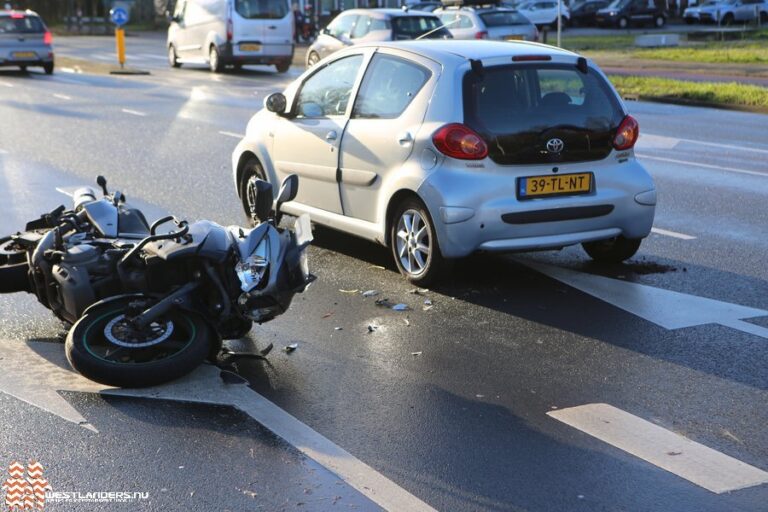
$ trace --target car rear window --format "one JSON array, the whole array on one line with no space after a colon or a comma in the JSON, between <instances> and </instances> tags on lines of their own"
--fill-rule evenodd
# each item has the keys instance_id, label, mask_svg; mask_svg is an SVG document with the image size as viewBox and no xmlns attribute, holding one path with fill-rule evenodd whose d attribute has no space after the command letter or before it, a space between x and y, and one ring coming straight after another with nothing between
<instances>
[{"instance_id":1,"label":"car rear window","mask_svg":"<svg viewBox=\"0 0 768 512\"><path fill-rule=\"evenodd\" d=\"M501 11L497 12L480 13L481 18L487 27L496 27L514 25L527 25L531 23L527 18L518 12L510 11Z\"/></svg>"},{"instance_id":2,"label":"car rear window","mask_svg":"<svg viewBox=\"0 0 768 512\"><path fill-rule=\"evenodd\" d=\"M239 15L247 19L283 19L288 13L288 3L284 0L235 0L235 8Z\"/></svg>"},{"instance_id":3,"label":"car rear window","mask_svg":"<svg viewBox=\"0 0 768 512\"><path fill-rule=\"evenodd\" d=\"M464 79L464 107L465 123L480 134L489 146L489 156L494 162L505 165L589 161L603 159L611 152L613 136L624 116L619 100L601 75L589 68L586 74L569 65L538 63L487 67L481 73L468 72ZM546 142L553 138L560 138L566 145L560 153L553 154L547 151Z\"/></svg>"},{"instance_id":4,"label":"car rear window","mask_svg":"<svg viewBox=\"0 0 768 512\"><path fill-rule=\"evenodd\" d=\"M401 40L414 39L432 31L434 31L424 37L428 39L436 39L451 38L451 34L446 28L442 27L442 22L435 16L398 16L392 19L393 35L393 40Z\"/></svg>"},{"instance_id":5,"label":"car rear window","mask_svg":"<svg viewBox=\"0 0 768 512\"><path fill-rule=\"evenodd\" d=\"M44 32L44 25L38 16L29 16L25 15L21 16L0 15L0 34L36 33L40 33Z\"/></svg>"}]
</instances>

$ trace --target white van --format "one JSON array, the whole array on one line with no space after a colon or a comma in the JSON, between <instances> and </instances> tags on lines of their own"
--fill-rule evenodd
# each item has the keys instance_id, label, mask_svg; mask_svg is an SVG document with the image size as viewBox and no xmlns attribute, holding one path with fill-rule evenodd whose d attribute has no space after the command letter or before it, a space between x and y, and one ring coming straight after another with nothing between
<instances>
[{"instance_id":1,"label":"white van","mask_svg":"<svg viewBox=\"0 0 768 512\"><path fill-rule=\"evenodd\" d=\"M288 0L177 0L173 14L170 18L167 41L169 64L175 68L184 63L207 63L213 72L221 72L228 64L238 68L247 64L274 64L280 73L288 71L292 61L294 49L294 17Z\"/></svg>"}]
</instances>

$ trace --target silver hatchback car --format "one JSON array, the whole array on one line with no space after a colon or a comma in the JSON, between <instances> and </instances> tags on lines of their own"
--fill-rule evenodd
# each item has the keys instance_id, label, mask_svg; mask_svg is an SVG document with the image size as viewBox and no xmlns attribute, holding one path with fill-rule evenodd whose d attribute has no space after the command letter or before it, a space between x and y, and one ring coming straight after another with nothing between
<instances>
[{"instance_id":1,"label":"silver hatchback car","mask_svg":"<svg viewBox=\"0 0 768 512\"><path fill-rule=\"evenodd\" d=\"M33 11L0 10L0 67L11 66L18 67L25 71L27 67L42 66L46 74L52 74L54 70L54 55L52 45L52 35L45 25L42 19Z\"/></svg>"},{"instance_id":2,"label":"silver hatchback car","mask_svg":"<svg viewBox=\"0 0 768 512\"><path fill-rule=\"evenodd\" d=\"M350 47L305 72L283 92L267 96L264 109L254 115L232 157L234 183L246 212L253 203L257 178L276 184L291 172L301 176L298 198L283 208L293 215L309 213L314 222L390 246L399 270L412 282L422 285L435 279L448 259L460 258L477 251L508 252L553 249L579 243L597 261L618 262L633 256L652 228L656 201L655 183L635 157L633 148L640 130L614 89L595 64L576 54L538 43L478 41L415 41Z\"/></svg>"}]
</instances>

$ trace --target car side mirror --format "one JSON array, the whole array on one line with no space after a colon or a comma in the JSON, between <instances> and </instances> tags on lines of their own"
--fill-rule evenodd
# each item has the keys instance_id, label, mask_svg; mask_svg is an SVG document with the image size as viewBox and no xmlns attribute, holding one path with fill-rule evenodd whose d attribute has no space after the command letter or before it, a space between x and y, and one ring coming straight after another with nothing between
<instances>
[{"instance_id":1,"label":"car side mirror","mask_svg":"<svg viewBox=\"0 0 768 512\"><path fill-rule=\"evenodd\" d=\"M287 106L287 99L283 93L278 92L269 95L265 98L264 102L264 106L267 110L276 114L281 115L285 114Z\"/></svg>"},{"instance_id":2,"label":"car side mirror","mask_svg":"<svg viewBox=\"0 0 768 512\"><path fill-rule=\"evenodd\" d=\"M339 34L338 38L343 44L348 46L353 44L353 42L348 34Z\"/></svg>"},{"instance_id":3,"label":"car side mirror","mask_svg":"<svg viewBox=\"0 0 768 512\"><path fill-rule=\"evenodd\" d=\"M256 218L263 222L269 219L272 208L273 200L273 188L271 184L263 180L257 179L254 186L255 200L255 211L250 213L256 216Z\"/></svg>"},{"instance_id":4,"label":"car side mirror","mask_svg":"<svg viewBox=\"0 0 768 512\"><path fill-rule=\"evenodd\" d=\"M298 176L294 174L289 174L283 181L280 188L275 208L279 215L280 210L283 203L294 200L298 192L299 181Z\"/></svg>"},{"instance_id":5,"label":"car side mirror","mask_svg":"<svg viewBox=\"0 0 768 512\"><path fill-rule=\"evenodd\" d=\"M330 31L328 27L324 27L321 31L322 34L325 35L330 35Z\"/></svg>"}]
</instances>

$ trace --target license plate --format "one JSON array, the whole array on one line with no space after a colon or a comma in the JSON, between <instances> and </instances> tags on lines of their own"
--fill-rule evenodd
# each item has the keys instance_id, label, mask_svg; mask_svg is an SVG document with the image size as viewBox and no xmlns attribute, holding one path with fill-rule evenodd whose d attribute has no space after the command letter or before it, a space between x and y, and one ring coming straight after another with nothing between
<instances>
[{"instance_id":1,"label":"license plate","mask_svg":"<svg viewBox=\"0 0 768 512\"><path fill-rule=\"evenodd\" d=\"M260 44L256 44L251 43L247 44L240 44L239 47L240 51L255 52L261 51L262 47Z\"/></svg>"},{"instance_id":2,"label":"license plate","mask_svg":"<svg viewBox=\"0 0 768 512\"><path fill-rule=\"evenodd\" d=\"M16 59L22 59L37 58L37 54L34 52L14 52L12 56Z\"/></svg>"},{"instance_id":3,"label":"license plate","mask_svg":"<svg viewBox=\"0 0 768 512\"><path fill-rule=\"evenodd\" d=\"M509 41L519 40L523 40L524 39L522 35L506 35L505 37L504 35L504 40Z\"/></svg>"},{"instance_id":4,"label":"license plate","mask_svg":"<svg viewBox=\"0 0 768 512\"><path fill-rule=\"evenodd\" d=\"M518 198L525 199L539 197L587 193L591 191L592 177L592 173L577 173L575 174L553 175L525 177L518 179Z\"/></svg>"}]
</instances>

